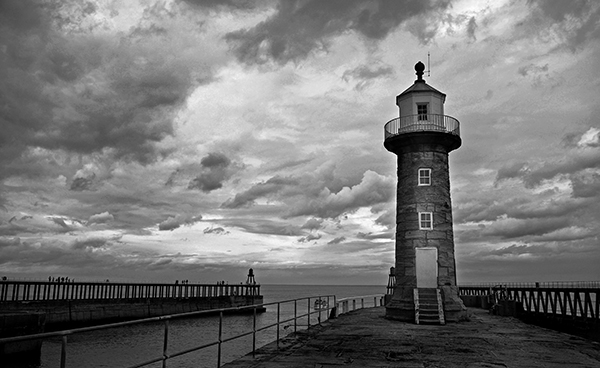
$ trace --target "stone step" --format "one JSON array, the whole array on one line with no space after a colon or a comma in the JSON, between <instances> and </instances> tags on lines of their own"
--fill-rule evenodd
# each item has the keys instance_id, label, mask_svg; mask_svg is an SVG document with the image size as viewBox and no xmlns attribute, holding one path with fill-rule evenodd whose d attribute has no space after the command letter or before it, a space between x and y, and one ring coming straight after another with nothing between
<instances>
[{"instance_id":1,"label":"stone step","mask_svg":"<svg viewBox=\"0 0 600 368\"><path fill-rule=\"evenodd\" d=\"M416 319L416 323L421 324L437 324L439 325L444 324L444 319L443 315L440 315L440 307L438 297L438 290L434 288L419 288L415 294L415 297L419 299L415 301L416 312L418 312L418 316Z\"/></svg>"}]
</instances>

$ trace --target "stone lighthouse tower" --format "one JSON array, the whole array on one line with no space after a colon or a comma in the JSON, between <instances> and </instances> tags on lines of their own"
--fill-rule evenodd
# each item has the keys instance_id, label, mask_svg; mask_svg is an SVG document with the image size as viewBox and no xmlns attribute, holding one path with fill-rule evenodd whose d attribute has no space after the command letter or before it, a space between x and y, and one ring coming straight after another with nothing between
<instances>
[{"instance_id":1,"label":"stone lighthouse tower","mask_svg":"<svg viewBox=\"0 0 600 368\"><path fill-rule=\"evenodd\" d=\"M461 142L458 119L444 115L445 94L428 85L423 79L424 63L418 62L415 66L417 78L413 85L397 96L396 103L399 108L399 117L387 122L384 129L385 136L384 145L387 150L397 155L397 193L395 261L396 284L392 298L386 307L386 318L423 323L444 323L448 321L457 321L466 309L459 297L456 279L449 172L449 152L460 147Z\"/></svg>"}]
</instances>

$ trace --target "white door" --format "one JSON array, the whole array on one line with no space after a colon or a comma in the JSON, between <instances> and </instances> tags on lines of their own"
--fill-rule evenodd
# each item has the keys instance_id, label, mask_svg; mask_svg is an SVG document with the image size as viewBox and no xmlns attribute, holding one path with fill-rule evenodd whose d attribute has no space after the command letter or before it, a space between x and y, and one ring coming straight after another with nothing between
<instances>
[{"instance_id":1,"label":"white door","mask_svg":"<svg viewBox=\"0 0 600 368\"><path fill-rule=\"evenodd\" d=\"M426 248L416 248L416 266L417 288L437 288L438 265L437 262L437 248L428 247Z\"/></svg>"}]
</instances>

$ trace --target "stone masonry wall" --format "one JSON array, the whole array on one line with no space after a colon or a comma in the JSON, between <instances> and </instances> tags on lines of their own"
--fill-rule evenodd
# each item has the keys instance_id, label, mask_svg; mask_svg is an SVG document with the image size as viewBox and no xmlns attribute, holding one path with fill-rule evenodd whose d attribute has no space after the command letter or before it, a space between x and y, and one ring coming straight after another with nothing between
<instances>
[{"instance_id":1,"label":"stone masonry wall","mask_svg":"<svg viewBox=\"0 0 600 368\"><path fill-rule=\"evenodd\" d=\"M411 290L416 287L415 247L434 247L438 249L438 286L456 285L456 278L454 258L454 248L452 224L452 211L450 195L450 187L448 163L448 153L440 146L428 144L420 144L415 150L398 155L397 221L396 234L396 277L397 285L403 285ZM418 212L432 212L433 220L433 230L419 230ZM432 181L431 186L418 186L418 172L419 168L430 168Z\"/></svg>"},{"instance_id":2,"label":"stone masonry wall","mask_svg":"<svg viewBox=\"0 0 600 368\"><path fill-rule=\"evenodd\" d=\"M465 308L459 298L456 283L456 275L453 232L452 206L451 202L448 157L448 147L433 139L428 142L400 145L398 151L398 172L396 224L396 259L395 263L396 287L392 298L386 312L388 317L403 320L414 320L414 310L413 289L417 287L416 268L416 247L436 247L438 252L438 287L442 292L447 321L457 320ZM433 230L419 230L419 212L431 212L433 217ZM418 171L422 167L431 169L431 186L418 186Z\"/></svg>"}]
</instances>

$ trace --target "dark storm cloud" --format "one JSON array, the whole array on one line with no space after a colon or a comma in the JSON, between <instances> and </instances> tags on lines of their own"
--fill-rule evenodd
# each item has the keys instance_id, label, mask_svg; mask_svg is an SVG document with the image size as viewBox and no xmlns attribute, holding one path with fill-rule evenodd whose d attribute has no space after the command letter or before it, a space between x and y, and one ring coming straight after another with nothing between
<instances>
[{"instance_id":1,"label":"dark storm cloud","mask_svg":"<svg viewBox=\"0 0 600 368\"><path fill-rule=\"evenodd\" d=\"M33 243L21 240L14 241L11 247L0 247L0 264L9 264L15 267L33 267L38 270L46 267L65 270L74 269L92 270L96 271L100 269L113 269L125 266L123 260L119 258L101 251L95 252L90 250L103 248L107 242L101 239L97 239L86 241L76 241L70 246L66 246L60 242L44 241Z\"/></svg>"},{"instance_id":2,"label":"dark storm cloud","mask_svg":"<svg viewBox=\"0 0 600 368\"><path fill-rule=\"evenodd\" d=\"M343 236L341 236L333 239L326 244L330 245L339 244L345 241L347 239Z\"/></svg>"},{"instance_id":3,"label":"dark storm cloud","mask_svg":"<svg viewBox=\"0 0 600 368\"><path fill-rule=\"evenodd\" d=\"M504 256L507 255L516 255L531 254L535 254L548 251L547 247L542 246L538 246L522 245L512 244L510 246L490 251L489 254L492 255Z\"/></svg>"},{"instance_id":4,"label":"dark storm cloud","mask_svg":"<svg viewBox=\"0 0 600 368\"><path fill-rule=\"evenodd\" d=\"M392 230L395 228L396 224L396 214L394 209L389 209L391 210L384 211L379 217L375 219L375 223L379 225L384 226L389 229Z\"/></svg>"},{"instance_id":5,"label":"dark storm cloud","mask_svg":"<svg viewBox=\"0 0 600 368\"><path fill-rule=\"evenodd\" d=\"M275 176L264 182L256 184L245 192L239 193L232 199L229 199L221 205L223 206L221 207L233 209L252 205L256 199L263 197L268 197L281 191L287 187L296 187L299 183L298 179L290 177L285 177Z\"/></svg>"},{"instance_id":6,"label":"dark storm cloud","mask_svg":"<svg viewBox=\"0 0 600 368\"><path fill-rule=\"evenodd\" d=\"M75 229L73 226L66 223L64 218L57 217L27 216L13 216L8 222L0 222L0 236L12 236L27 233L35 234L36 233L66 233Z\"/></svg>"},{"instance_id":7,"label":"dark storm cloud","mask_svg":"<svg viewBox=\"0 0 600 368\"><path fill-rule=\"evenodd\" d=\"M326 49L329 39L349 31L355 31L370 40L381 40L405 21L415 16L426 14L434 10L443 10L449 5L449 1L439 1L383 0L367 2L359 0L330 0L286 1L278 2L276 13L253 28L229 33L225 38L236 45L235 52L240 60L249 64L265 62L270 59L282 64L288 62L302 59L316 49ZM423 25L414 27L421 29Z\"/></svg>"},{"instance_id":8,"label":"dark storm cloud","mask_svg":"<svg viewBox=\"0 0 600 368\"><path fill-rule=\"evenodd\" d=\"M366 233L362 232L358 232L356 236L357 236L358 239L372 240L379 239L389 239L390 237L391 236L387 233L371 233L373 232Z\"/></svg>"},{"instance_id":9,"label":"dark storm cloud","mask_svg":"<svg viewBox=\"0 0 600 368\"><path fill-rule=\"evenodd\" d=\"M368 80L381 77L386 77L394 74L393 68L390 66L381 66L377 67L370 65L363 65L358 67L351 70L348 70L343 74L342 79L347 80L353 78L361 80Z\"/></svg>"},{"instance_id":10,"label":"dark storm cloud","mask_svg":"<svg viewBox=\"0 0 600 368\"><path fill-rule=\"evenodd\" d=\"M477 24L476 19L474 16L470 18L470 19L467 26L467 34L470 40L475 41L477 40L475 33L477 29Z\"/></svg>"},{"instance_id":11,"label":"dark storm cloud","mask_svg":"<svg viewBox=\"0 0 600 368\"><path fill-rule=\"evenodd\" d=\"M591 154L575 154L568 159L562 162L549 162L536 169L534 169L529 172L522 178L524 183L527 188L534 188L540 185L543 181L552 179L560 175L574 174L580 171L587 169L600 167L600 150Z\"/></svg>"},{"instance_id":12,"label":"dark storm cloud","mask_svg":"<svg viewBox=\"0 0 600 368\"><path fill-rule=\"evenodd\" d=\"M321 235L317 234L310 234L306 236L298 239L298 242L301 243L306 243L317 240L321 238Z\"/></svg>"},{"instance_id":13,"label":"dark storm cloud","mask_svg":"<svg viewBox=\"0 0 600 368\"><path fill-rule=\"evenodd\" d=\"M538 236L553 232L570 226L569 222L562 218L547 218L525 219L510 219L496 221L483 229L482 234L489 236L497 236L503 239L511 239L528 236Z\"/></svg>"},{"instance_id":14,"label":"dark storm cloud","mask_svg":"<svg viewBox=\"0 0 600 368\"><path fill-rule=\"evenodd\" d=\"M83 191L92 189L92 187L94 183L94 179L95 175L93 175L89 177L78 177L73 180L70 187L70 190L77 191Z\"/></svg>"},{"instance_id":15,"label":"dark storm cloud","mask_svg":"<svg viewBox=\"0 0 600 368\"><path fill-rule=\"evenodd\" d=\"M335 178L330 178L330 173L314 173L296 177L273 177L265 182L259 183L223 203L221 207L234 209L253 205L255 200L259 198L275 199L286 203L286 211L282 217L313 216L320 218L335 218L345 213L354 211L362 207L372 206L389 201L393 196L394 183L391 179L380 176L374 172L368 170L364 174L361 182L351 186L341 188L338 192L334 193L328 188L328 184Z\"/></svg>"},{"instance_id":16,"label":"dark storm cloud","mask_svg":"<svg viewBox=\"0 0 600 368\"><path fill-rule=\"evenodd\" d=\"M579 0L572 1L552 0L531 0L527 3L535 10L539 10L539 12L533 12L526 23L537 31L542 30L546 30L550 28L561 33L566 40L566 45L574 51L587 41L600 37L600 7L597 1Z\"/></svg>"},{"instance_id":17,"label":"dark storm cloud","mask_svg":"<svg viewBox=\"0 0 600 368\"><path fill-rule=\"evenodd\" d=\"M368 207L373 206L390 201L393 197L394 193L394 184L393 180L381 176L371 171L364 172L364 174L361 182L351 187L344 187L338 193L333 193L325 188L320 191L319 195L314 198L308 196L292 204L285 215L289 217L313 215L322 218L335 218L345 213L352 212L362 207Z\"/></svg>"},{"instance_id":18,"label":"dark storm cloud","mask_svg":"<svg viewBox=\"0 0 600 368\"><path fill-rule=\"evenodd\" d=\"M394 74L392 66L380 66L376 67L371 65L363 65L353 69L345 71L342 77L343 80L348 82L352 80L356 81L355 90L361 90L371 84L373 80L378 78L390 76Z\"/></svg>"},{"instance_id":19,"label":"dark storm cloud","mask_svg":"<svg viewBox=\"0 0 600 368\"><path fill-rule=\"evenodd\" d=\"M534 64L529 64L518 69L518 73L524 77L530 74L534 74L547 73L549 68L548 63L543 66L538 66Z\"/></svg>"},{"instance_id":20,"label":"dark storm cloud","mask_svg":"<svg viewBox=\"0 0 600 368\"><path fill-rule=\"evenodd\" d=\"M88 249L95 249L102 248L106 247L110 245L110 240L105 238L90 238L88 239L81 239L75 240L72 244L72 248L77 250Z\"/></svg>"},{"instance_id":21,"label":"dark storm cloud","mask_svg":"<svg viewBox=\"0 0 600 368\"><path fill-rule=\"evenodd\" d=\"M505 179L516 178L523 176L523 175L526 170L526 164L522 162L513 162L515 163L510 163L503 166L498 170L495 181L498 182Z\"/></svg>"},{"instance_id":22,"label":"dark storm cloud","mask_svg":"<svg viewBox=\"0 0 600 368\"><path fill-rule=\"evenodd\" d=\"M208 228L205 228L203 231L204 234L208 234L225 235L230 233L231 232L227 231L222 227L212 227Z\"/></svg>"},{"instance_id":23,"label":"dark storm cloud","mask_svg":"<svg viewBox=\"0 0 600 368\"><path fill-rule=\"evenodd\" d=\"M321 219L312 218L308 220L307 220L305 224L300 228L304 229L313 230L317 230L321 228L323 223L323 220Z\"/></svg>"},{"instance_id":24,"label":"dark storm cloud","mask_svg":"<svg viewBox=\"0 0 600 368\"><path fill-rule=\"evenodd\" d=\"M550 192L524 197L494 198L475 198L471 201L462 203L455 208L454 213L454 218L457 223L489 221L495 221L504 216L515 219L551 218L552 217L567 218L579 210L584 209L587 205L578 201L570 199L566 199L558 200L552 199L554 192Z\"/></svg>"},{"instance_id":25,"label":"dark storm cloud","mask_svg":"<svg viewBox=\"0 0 600 368\"><path fill-rule=\"evenodd\" d=\"M13 238L3 237L1 238L0 239L0 248L7 247L15 247L20 245L22 243L21 242L20 238L16 237Z\"/></svg>"},{"instance_id":26,"label":"dark storm cloud","mask_svg":"<svg viewBox=\"0 0 600 368\"><path fill-rule=\"evenodd\" d=\"M247 218L240 218L230 217L225 219L219 219L218 222L226 225L229 227L236 227L242 229L247 232L257 234L291 236L300 236L305 235L306 232L301 229L300 226L292 225L286 222L268 220L261 217L252 218L250 222Z\"/></svg>"},{"instance_id":27,"label":"dark storm cloud","mask_svg":"<svg viewBox=\"0 0 600 368\"><path fill-rule=\"evenodd\" d=\"M573 198L592 198L596 197L600 200L600 174L593 173L591 174L585 174L575 175L571 177L572 193Z\"/></svg>"},{"instance_id":28,"label":"dark storm cloud","mask_svg":"<svg viewBox=\"0 0 600 368\"><path fill-rule=\"evenodd\" d=\"M108 212L107 211L102 213L91 215L88 221L88 224L92 224L96 223L97 224L101 224L110 222L114 220L114 216Z\"/></svg>"},{"instance_id":29,"label":"dark storm cloud","mask_svg":"<svg viewBox=\"0 0 600 368\"><path fill-rule=\"evenodd\" d=\"M145 163L154 159L160 153L154 144L173 133L172 119L175 110L185 99L193 86L210 80L210 72L191 79L193 64L183 58L174 59L169 52L156 53L156 48L168 45L160 34L145 34L143 39L136 35L143 26L135 28L133 34L125 34L115 40L89 34L84 25L93 23L96 7L56 2L39 2L24 0L8 0L0 2L0 44L2 48L0 63L0 161L2 177L28 169L23 165L19 166L18 162L27 150L38 147L82 154L111 150L117 158L124 157ZM74 191L86 188L75 183Z\"/></svg>"},{"instance_id":30,"label":"dark storm cloud","mask_svg":"<svg viewBox=\"0 0 600 368\"><path fill-rule=\"evenodd\" d=\"M245 10L254 8L260 5L258 2L251 0L183 0L184 2L189 4L193 6L204 8L217 8L240 9Z\"/></svg>"},{"instance_id":31,"label":"dark storm cloud","mask_svg":"<svg viewBox=\"0 0 600 368\"><path fill-rule=\"evenodd\" d=\"M228 167L231 162L232 161L223 154L219 153L209 153L207 156L201 159L201 165L204 167L209 168L213 168Z\"/></svg>"},{"instance_id":32,"label":"dark storm cloud","mask_svg":"<svg viewBox=\"0 0 600 368\"><path fill-rule=\"evenodd\" d=\"M600 167L600 134L594 128L590 128L587 132L575 136L572 134L566 136L563 141L565 144L565 151L564 158L559 161L548 161L537 167L530 167L525 163L510 163L504 166L499 169L496 178L496 184L503 180L513 178L518 178L522 180L526 188L534 188L539 186L543 181L553 179L558 176L563 175L570 176L577 175L586 170Z\"/></svg>"},{"instance_id":33,"label":"dark storm cloud","mask_svg":"<svg viewBox=\"0 0 600 368\"><path fill-rule=\"evenodd\" d=\"M202 216L200 215L195 216L191 215L178 215L176 216L170 216L159 224L159 230L162 231L173 230L178 228L184 225L191 225L197 222L202 220Z\"/></svg>"},{"instance_id":34,"label":"dark storm cloud","mask_svg":"<svg viewBox=\"0 0 600 368\"><path fill-rule=\"evenodd\" d=\"M209 192L223 187L223 182L230 178L233 172L230 168L231 161L228 157L221 153L209 153L208 155L201 159L202 172L198 176L191 180L188 185L188 189L198 189L204 192Z\"/></svg>"},{"instance_id":35,"label":"dark storm cloud","mask_svg":"<svg viewBox=\"0 0 600 368\"><path fill-rule=\"evenodd\" d=\"M358 241L353 241L334 243L330 244L318 245L317 249L325 253L340 254L344 255L368 251L371 254L375 254L376 257L382 256L387 259L389 254L393 248L391 248L389 242L388 244L379 242L375 242L367 240L360 240Z\"/></svg>"}]
</instances>

